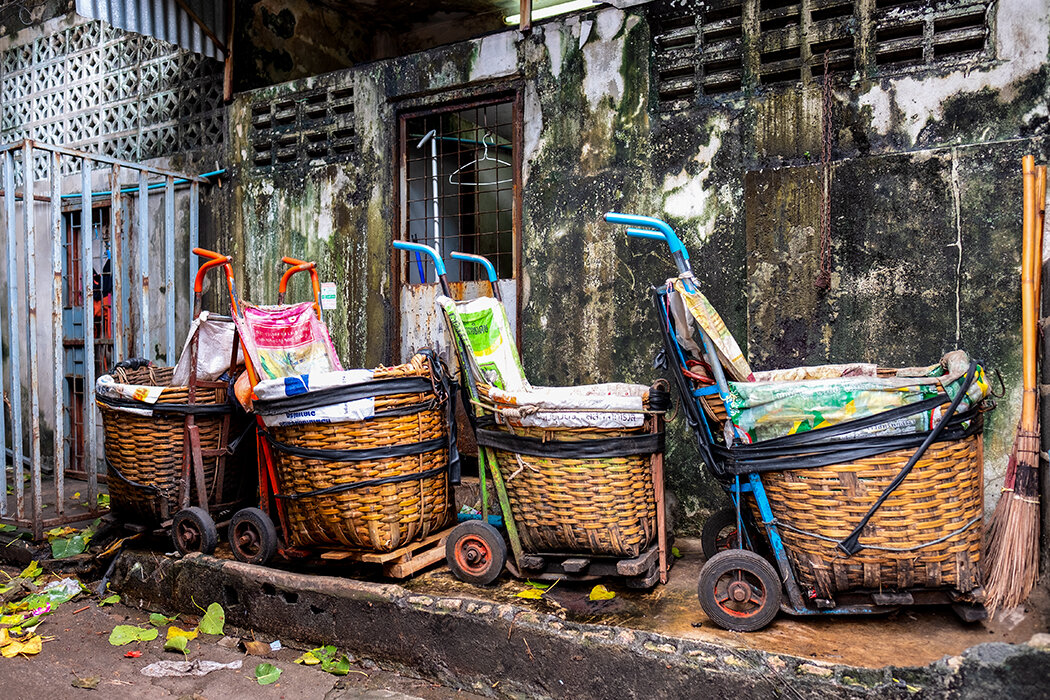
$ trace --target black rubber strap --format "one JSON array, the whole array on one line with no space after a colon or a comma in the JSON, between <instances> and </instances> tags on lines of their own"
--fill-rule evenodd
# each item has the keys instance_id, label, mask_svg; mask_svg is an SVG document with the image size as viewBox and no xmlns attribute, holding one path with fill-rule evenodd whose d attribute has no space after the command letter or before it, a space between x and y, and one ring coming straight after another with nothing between
<instances>
[{"instance_id":1,"label":"black rubber strap","mask_svg":"<svg viewBox=\"0 0 1050 700\"><path fill-rule=\"evenodd\" d=\"M151 404L138 401L113 399L96 393L95 397L97 401L116 409L123 409L148 410L154 413L165 413L186 415L221 414L230 413L232 408L229 401L219 404L181 404L161 403Z\"/></svg>"},{"instance_id":2,"label":"black rubber strap","mask_svg":"<svg viewBox=\"0 0 1050 700\"><path fill-rule=\"evenodd\" d=\"M590 440L570 441L546 440L531 437L514 435L505 431L483 429L479 428L476 432L478 445L504 451L540 457L575 459L608 458L658 453L664 450L664 433L638 435Z\"/></svg>"},{"instance_id":3,"label":"black rubber strap","mask_svg":"<svg viewBox=\"0 0 1050 700\"><path fill-rule=\"evenodd\" d=\"M446 467L439 467L423 472L375 479L345 484L341 484L308 492L289 494L276 494L277 499L296 500L346 491L359 488L411 481L422 480L446 473Z\"/></svg>"},{"instance_id":4,"label":"black rubber strap","mask_svg":"<svg viewBox=\"0 0 1050 700\"><path fill-rule=\"evenodd\" d=\"M144 484L130 480L123 474L106 458L103 458L108 471L118 478L118 480L129 486L154 494L160 494L160 489L153 485Z\"/></svg>"},{"instance_id":5,"label":"black rubber strap","mask_svg":"<svg viewBox=\"0 0 1050 700\"><path fill-rule=\"evenodd\" d=\"M402 394L410 394L433 393L434 387L429 379L418 377L383 379L310 391L297 395L266 400L255 400L254 407L257 414L264 415L272 415L298 412L303 410L374 397Z\"/></svg>"},{"instance_id":6,"label":"black rubber strap","mask_svg":"<svg viewBox=\"0 0 1050 700\"><path fill-rule=\"evenodd\" d=\"M976 377L977 363L971 360L964 383L951 403L945 415L933 430L928 433L925 440L856 526L848 537L839 542L838 548L850 557L864 548L859 542L861 532L871 518L904 480L931 444L935 442L949 422Z\"/></svg>"},{"instance_id":7,"label":"black rubber strap","mask_svg":"<svg viewBox=\"0 0 1050 700\"><path fill-rule=\"evenodd\" d=\"M448 447L448 440L444 437L413 443L377 448L346 450L325 450L300 447L277 441L268 432L263 431L264 438L276 449L284 453L308 459L336 462L357 462L409 456L427 453Z\"/></svg>"}]
</instances>

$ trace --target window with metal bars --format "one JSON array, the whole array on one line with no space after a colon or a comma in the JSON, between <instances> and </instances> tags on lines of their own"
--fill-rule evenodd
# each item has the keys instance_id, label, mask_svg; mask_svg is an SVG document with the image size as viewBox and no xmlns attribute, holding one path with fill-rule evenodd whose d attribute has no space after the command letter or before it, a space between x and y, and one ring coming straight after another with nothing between
<instances>
[{"instance_id":1,"label":"window with metal bars","mask_svg":"<svg viewBox=\"0 0 1050 700\"><path fill-rule=\"evenodd\" d=\"M84 439L83 406L85 399L84 374L84 319L83 307L84 293L82 273L83 232L80 209L63 212L63 304L62 315L64 355L63 362L66 394L63 408L67 427L65 433L68 474L83 472ZM113 337L112 318L112 279L110 263L110 210L108 206L97 206L92 209L92 222L93 316L95 347L95 376L109 372L112 366Z\"/></svg>"},{"instance_id":2,"label":"window with metal bars","mask_svg":"<svg viewBox=\"0 0 1050 700\"><path fill-rule=\"evenodd\" d=\"M515 277L515 186L519 178L515 124L517 117L514 100L505 100L445 108L422 114L403 115L401 119L401 231L404 239L432 246L440 252L447 267L449 282L484 279L483 271L473 264L461 264L450 258L449 253L456 251L481 255L491 260L501 280ZM436 281L427 261L410 256L403 280L411 284Z\"/></svg>"}]
</instances>

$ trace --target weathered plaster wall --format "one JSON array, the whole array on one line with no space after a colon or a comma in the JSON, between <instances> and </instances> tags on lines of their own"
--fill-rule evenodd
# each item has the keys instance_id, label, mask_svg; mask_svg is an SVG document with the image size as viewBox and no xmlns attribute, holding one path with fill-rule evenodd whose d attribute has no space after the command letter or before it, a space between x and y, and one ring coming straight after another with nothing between
<instances>
[{"instance_id":1,"label":"weathered plaster wall","mask_svg":"<svg viewBox=\"0 0 1050 700\"><path fill-rule=\"evenodd\" d=\"M759 88L671 112L659 110L651 73L651 30L645 8L624 12L610 8L537 25L529 36L510 32L242 95L234 106L231 123L238 182L231 231L245 263L245 287L262 301L273 298L281 253L320 259L324 276L340 281L340 307L333 321L337 343L348 364L393 362L394 316L389 244L393 231L397 110L448 102L485 84L524 86L522 348L526 372L538 384L628 379L648 383L659 374L649 366L659 344L648 291L673 271L665 251L601 222L604 211L617 210L660 216L677 228L690 249L701 285L747 350L756 368L848 360L872 360L889 365L929 364L959 345L1002 373L1009 391L988 423L988 506L994 503L1013 430L1019 393L1019 156L1028 150L1047 160L1048 9L1036 0L1004 0L994 7L995 58L978 64L911 72L901 79L860 72L833 90L831 186L833 283L826 292L813 287L819 258L820 91L810 78L798 86ZM343 164L304 165L278 173L253 169L249 143L252 106L321 86L353 86L359 150ZM718 504L721 493L703 471L681 421L672 423L667 472L688 516Z\"/></svg>"}]
</instances>

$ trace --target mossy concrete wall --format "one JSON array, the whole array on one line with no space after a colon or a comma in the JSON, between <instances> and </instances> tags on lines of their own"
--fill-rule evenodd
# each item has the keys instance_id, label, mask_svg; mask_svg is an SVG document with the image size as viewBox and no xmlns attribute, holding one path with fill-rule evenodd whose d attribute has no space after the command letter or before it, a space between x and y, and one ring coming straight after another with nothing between
<instances>
[{"instance_id":1,"label":"mossy concrete wall","mask_svg":"<svg viewBox=\"0 0 1050 700\"><path fill-rule=\"evenodd\" d=\"M523 95L522 353L527 374L539 385L618 380L648 383L660 373L650 367L659 342L648 290L674 272L665 250L602 222L602 213L614 210L664 217L680 232L693 257L701 287L722 314L757 369L855 359L891 365L928 365L953 348L962 347L1003 375L1008 393L988 422L986 450L989 507L997 494L1019 406L1020 155L1029 152L1048 160L1048 8L1037 0L1004 0L993 7L995 60L892 78L859 75L833 89L831 180L831 288L815 288L820 246L821 89L810 80L797 87L760 89L670 112L660 110L651 73L652 35L645 8L604 9L538 25L527 35L509 31L417 54L243 94L231 109L231 147L237 175L230 229L249 298L272 302L282 253L320 260L323 277L339 281L340 307L332 321L339 350L348 365L398 362L389 242L395 234L396 127L398 110L442 104L483 89L521 88ZM359 150L346 163L310 165L278 172L251 167L251 108L318 85L353 86ZM667 476L689 517L720 503L719 489L705 474L681 420L672 423Z\"/></svg>"}]
</instances>

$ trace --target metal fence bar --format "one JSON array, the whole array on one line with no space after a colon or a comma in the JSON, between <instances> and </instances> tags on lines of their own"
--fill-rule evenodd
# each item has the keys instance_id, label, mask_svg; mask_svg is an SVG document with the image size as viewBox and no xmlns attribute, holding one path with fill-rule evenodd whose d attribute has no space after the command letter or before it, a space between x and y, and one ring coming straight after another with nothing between
<instances>
[{"instance_id":1,"label":"metal fence bar","mask_svg":"<svg viewBox=\"0 0 1050 700\"><path fill-rule=\"evenodd\" d=\"M93 396L95 379L95 354L93 269L94 248L93 244L94 230L92 217L91 172L89 159L85 157L80 160L81 170L81 260L84 340L83 409L82 433L84 445L82 467L88 478L88 506L94 508L97 501L96 412Z\"/></svg>"},{"instance_id":2,"label":"metal fence bar","mask_svg":"<svg viewBox=\"0 0 1050 700\"><path fill-rule=\"evenodd\" d=\"M17 151L23 149L26 145L36 149L53 153L57 153L76 158L86 158L94 162L115 165L127 165L127 161L100 154L96 154L73 148L38 142L31 139L25 139L17 142L0 145L0 153L7 151ZM135 168L142 172L158 176L166 177L170 175L182 179L204 183L208 182L206 178L135 163Z\"/></svg>"},{"instance_id":3,"label":"metal fence bar","mask_svg":"<svg viewBox=\"0 0 1050 700\"><path fill-rule=\"evenodd\" d=\"M50 203L52 291L51 328L52 332L54 409L54 464L56 503L56 512L61 516L64 511L65 431L63 376L64 347L62 322L63 306L63 233L61 203L61 154L52 153L49 173Z\"/></svg>"},{"instance_id":4,"label":"metal fence bar","mask_svg":"<svg viewBox=\"0 0 1050 700\"><path fill-rule=\"evenodd\" d=\"M164 202L164 233L166 332L166 361L169 366L174 366L176 362L176 341L175 318L176 295L175 284L175 235L174 230L175 208L175 190L174 177L168 176L165 181Z\"/></svg>"},{"instance_id":5,"label":"metal fence bar","mask_svg":"<svg viewBox=\"0 0 1050 700\"><path fill-rule=\"evenodd\" d=\"M33 143L27 141L23 151L23 196L25 204L23 209L26 255L26 285L28 297L27 316L27 357L30 387L30 451L33 507L32 511L34 538L39 540L42 536L41 515L42 511L41 452L39 405L39 381L37 341L36 236L32 203L33 177Z\"/></svg>"},{"instance_id":6,"label":"metal fence bar","mask_svg":"<svg viewBox=\"0 0 1050 700\"><path fill-rule=\"evenodd\" d=\"M187 259L187 266L189 274L188 296L190 309L194 309L193 294L195 275L195 263L196 257L192 251L199 246L199 183L193 181L190 185L189 218L189 247Z\"/></svg>"},{"instance_id":7,"label":"metal fence bar","mask_svg":"<svg viewBox=\"0 0 1050 700\"><path fill-rule=\"evenodd\" d=\"M8 244L15 239L15 196L13 182L13 159L10 152L5 152L0 159L0 180L3 184L5 193L4 197L5 231ZM6 456L7 452L6 429L6 416L2 406L0 406L0 517L7 515L8 508ZM4 377L2 357L0 357L0 396L4 396ZM8 305L10 314L16 313L13 304L9 301Z\"/></svg>"},{"instance_id":8,"label":"metal fence bar","mask_svg":"<svg viewBox=\"0 0 1050 700\"><path fill-rule=\"evenodd\" d=\"M9 151L5 154L5 191L10 194L7 199L8 207L7 273L9 307L9 349L11 386L10 391L11 417L12 455L16 517L25 518L24 497L24 459L22 438L21 409L22 388L20 363L21 357L21 332L19 278L19 269L16 252L17 242L14 205L15 185L14 173L15 163L13 152ZM23 210L27 209L26 202L23 202Z\"/></svg>"},{"instance_id":9,"label":"metal fence bar","mask_svg":"<svg viewBox=\"0 0 1050 700\"><path fill-rule=\"evenodd\" d=\"M140 356L149 359L150 328L149 310L149 250L148 211L148 192L146 170L139 170L139 188L137 207L137 224L140 259L141 299L139 316L140 320Z\"/></svg>"},{"instance_id":10,"label":"metal fence bar","mask_svg":"<svg viewBox=\"0 0 1050 700\"><path fill-rule=\"evenodd\" d=\"M120 165L113 165L111 173L110 206L110 235L112 248L110 277L112 286L112 307L113 311L112 324L113 360L117 362L124 360L124 300L122 294L123 286L123 269L124 263L122 195L119 185Z\"/></svg>"}]
</instances>

